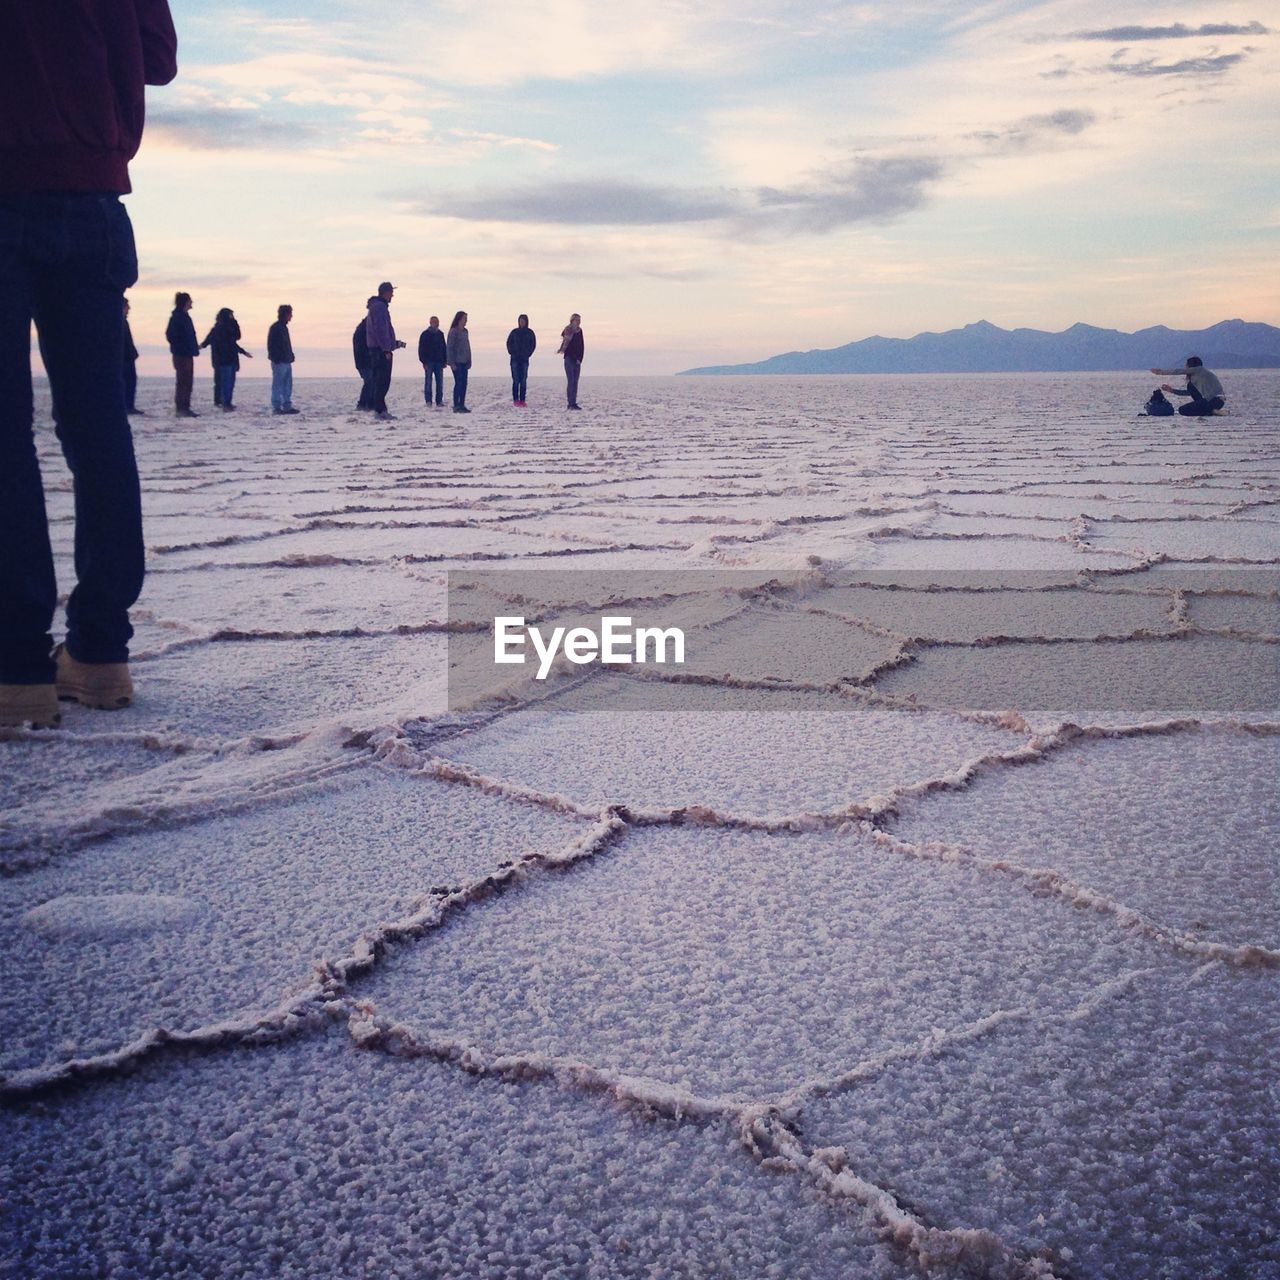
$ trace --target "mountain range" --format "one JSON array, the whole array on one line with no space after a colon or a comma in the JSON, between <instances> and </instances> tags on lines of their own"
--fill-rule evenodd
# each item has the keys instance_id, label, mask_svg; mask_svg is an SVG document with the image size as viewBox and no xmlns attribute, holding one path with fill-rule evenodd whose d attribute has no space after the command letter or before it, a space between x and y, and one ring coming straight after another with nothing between
<instances>
[{"instance_id":1,"label":"mountain range","mask_svg":"<svg viewBox=\"0 0 1280 1280\"><path fill-rule=\"evenodd\" d=\"M1180 366L1188 355L1198 355L1209 369L1280 368L1280 327L1234 319L1189 332L1156 326L1129 333L1077 323L1059 334L1027 328L1005 330L984 320L942 333L925 332L908 339L872 337L833 348L781 354L755 363L710 366L681 371L686 374L804 374L1116 371Z\"/></svg>"}]
</instances>

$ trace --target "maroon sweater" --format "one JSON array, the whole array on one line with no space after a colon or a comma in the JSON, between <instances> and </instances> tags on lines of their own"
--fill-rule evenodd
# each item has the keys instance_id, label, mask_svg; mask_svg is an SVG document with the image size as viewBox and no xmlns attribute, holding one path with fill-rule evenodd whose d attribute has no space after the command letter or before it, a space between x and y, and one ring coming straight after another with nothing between
<instances>
[{"instance_id":1,"label":"maroon sweater","mask_svg":"<svg viewBox=\"0 0 1280 1280\"><path fill-rule=\"evenodd\" d=\"M176 76L176 36L167 0L17 0L4 4L0 24L0 193L57 192L130 192L127 166L140 144L144 119L144 84L166 84Z\"/></svg>"}]
</instances>

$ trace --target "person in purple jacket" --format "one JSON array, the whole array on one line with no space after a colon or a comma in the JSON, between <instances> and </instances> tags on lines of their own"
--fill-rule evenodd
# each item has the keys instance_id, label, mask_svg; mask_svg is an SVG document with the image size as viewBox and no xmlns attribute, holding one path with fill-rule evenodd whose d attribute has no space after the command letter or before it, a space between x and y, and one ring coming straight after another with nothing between
<instances>
[{"instance_id":1,"label":"person in purple jacket","mask_svg":"<svg viewBox=\"0 0 1280 1280\"><path fill-rule=\"evenodd\" d=\"M119 197L131 190L127 164L137 150L143 131L145 84L166 84L176 76L176 35L166 0L62 0L57 4L6 4L0 16L0 724L56 724L59 696L104 709L128 705L134 693L128 669L129 611L141 591L144 568L140 489L120 370L124 292L138 277L131 221ZM58 595L35 439L29 331L34 320L50 384L57 437L73 478L75 497L74 560L77 582L68 599L66 641L54 651L51 632Z\"/></svg>"},{"instance_id":2,"label":"person in purple jacket","mask_svg":"<svg viewBox=\"0 0 1280 1280\"><path fill-rule=\"evenodd\" d=\"M389 312L389 306L396 290L390 282L381 282L376 295L369 303L366 324L366 340L370 356L371 400L373 409L380 418L388 419L393 417L387 409L386 396L390 386L394 350L407 346L405 342L397 340Z\"/></svg>"}]
</instances>

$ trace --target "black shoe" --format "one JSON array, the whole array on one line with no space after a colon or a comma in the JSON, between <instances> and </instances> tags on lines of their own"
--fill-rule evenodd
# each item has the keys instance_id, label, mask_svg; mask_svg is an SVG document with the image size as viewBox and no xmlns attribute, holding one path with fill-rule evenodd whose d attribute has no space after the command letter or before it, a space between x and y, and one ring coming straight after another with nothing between
<instances>
[{"instance_id":1,"label":"black shoe","mask_svg":"<svg viewBox=\"0 0 1280 1280\"><path fill-rule=\"evenodd\" d=\"M469 413L472 411L465 406L459 406L454 408L454 412L461 413Z\"/></svg>"},{"instance_id":2,"label":"black shoe","mask_svg":"<svg viewBox=\"0 0 1280 1280\"><path fill-rule=\"evenodd\" d=\"M127 408L126 413L130 416L147 416L145 412L135 406Z\"/></svg>"},{"instance_id":3,"label":"black shoe","mask_svg":"<svg viewBox=\"0 0 1280 1280\"><path fill-rule=\"evenodd\" d=\"M175 411L175 416L190 418L195 418L201 416L191 409L179 409Z\"/></svg>"},{"instance_id":4,"label":"black shoe","mask_svg":"<svg viewBox=\"0 0 1280 1280\"><path fill-rule=\"evenodd\" d=\"M574 404L567 405L567 410L580 410L581 406Z\"/></svg>"}]
</instances>

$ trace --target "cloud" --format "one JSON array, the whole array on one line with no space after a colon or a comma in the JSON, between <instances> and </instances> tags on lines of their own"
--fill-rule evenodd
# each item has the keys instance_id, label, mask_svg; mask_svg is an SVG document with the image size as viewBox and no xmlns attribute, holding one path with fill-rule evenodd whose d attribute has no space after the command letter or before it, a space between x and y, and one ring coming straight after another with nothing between
<instances>
[{"instance_id":1,"label":"cloud","mask_svg":"<svg viewBox=\"0 0 1280 1280\"><path fill-rule=\"evenodd\" d=\"M1220 76L1245 59L1244 52L1184 59L1173 63L1158 63L1153 57L1135 62L1126 62L1115 60L1106 65L1105 70L1113 73L1136 77L1175 76Z\"/></svg>"},{"instance_id":2,"label":"cloud","mask_svg":"<svg viewBox=\"0 0 1280 1280\"><path fill-rule=\"evenodd\" d=\"M887 221L917 209L927 201L928 186L942 177L943 163L935 157L892 156L860 159L845 170L835 172L811 184L801 184L788 189L762 188L757 193L759 208L747 220L787 233L828 232L853 223Z\"/></svg>"},{"instance_id":3,"label":"cloud","mask_svg":"<svg viewBox=\"0 0 1280 1280\"><path fill-rule=\"evenodd\" d=\"M1044 37L1050 39L1090 40L1124 43L1165 39L1178 39L1198 37L1216 37L1242 35L1269 35L1271 30L1259 22L1253 21L1243 25L1227 23L1205 24L1195 28L1179 23L1168 26L1144 26L1134 25L1095 30L1074 31L1062 36Z\"/></svg>"},{"instance_id":4,"label":"cloud","mask_svg":"<svg viewBox=\"0 0 1280 1280\"><path fill-rule=\"evenodd\" d=\"M453 128L448 131L449 135L465 142L479 143L499 147L521 147L546 152L557 152L560 148L558 144L539 139L459 128Z\"/></svg>"},{"instance_id":5,"label":"cloud","mask_svg":"<svg viewBox=\"0 0 1280 1280\"><path fill-rule=\"evenodd\" d=\"M217 105L179 106L160 104L149 109L147 120L148 131L195 149L208 150L267 149L292 149L316 136L319 132L313 124L264 118L254 110Z\"/></svg>"},{"instance_id":6,"label":"cloud","mask_svg":"<svg viewBox=\"0 0 1280 1280\"><path fill-rule=\"evenodd\" d=\"M414 205L419 213L513 223L548 223L566 225L610 225L627 226L701 222L723 218L741 210L741 199L729 192L600 179L552 182L512 189L451 196Z\"/></svg>"},{"instance_id":7,"label":"cloud","mask_svg":"<svg viewBox=\"0 0 1280 1280\"><path fill-rule=\"evenodd\" d=\"M250 284L254 278L247 274L227 274L193 271L184 274L164 272L148 272L143 270L135 289L170 289L187 291L204 288L230 288Z\"/></svg>"},{"instance_id":8,"label":"cloud","mask_svg":"<svg viewBox=\"0 0 1280 1280\"><path fill-rule=\"evenodd\" d=\"M1051 112L1030 115L1004 129L980 131L967 135L970 139L984 144L994 151L1004 153L1026 151L1064 137L1076 137L1097 122L1097 115L1090 110L1062 108Z\"/></svg>"},{"instance_id":9,"label":"cloud","mask_svg":"<svg viewBox=\"0 0 1280 1280\"><path fill-rule=\"evenodd\" d=\"M788 187L761 187L748 191L658 185L608 179L564 181L413 201L412 212L428 216L444 216L485 221L583 226L653 226L734 220L743 231L762 230L785 234L824 233L853 223L887 221L920 207L927 198L927 187L942 175L942 162L932 157L859 158L849 166Z\"/></svg>"}]
</instances>

